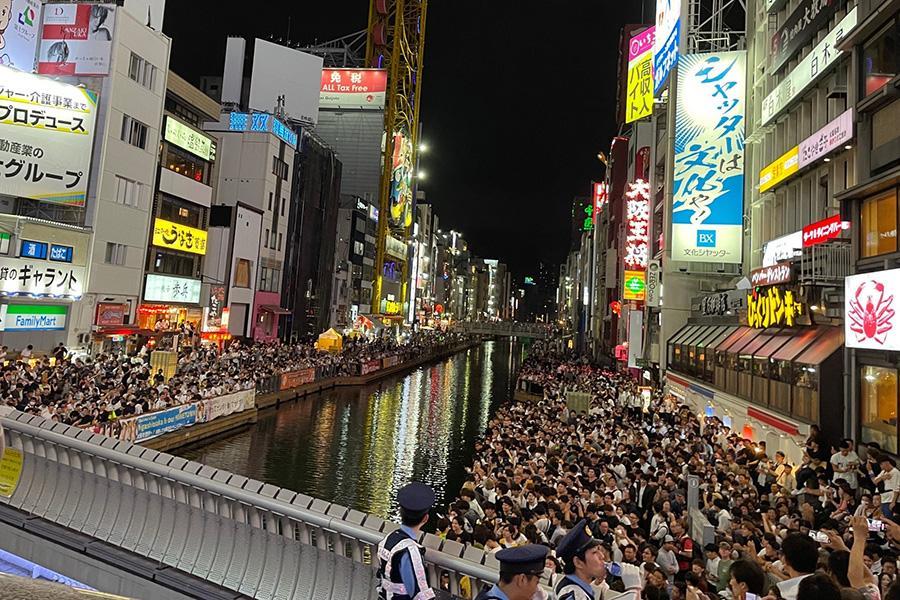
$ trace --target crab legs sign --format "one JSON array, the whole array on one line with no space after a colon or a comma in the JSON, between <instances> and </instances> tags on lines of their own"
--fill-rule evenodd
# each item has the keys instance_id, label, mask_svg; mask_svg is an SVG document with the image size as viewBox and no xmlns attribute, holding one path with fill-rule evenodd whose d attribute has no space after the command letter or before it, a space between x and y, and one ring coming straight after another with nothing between
<instances>
[{"instance_id":1,"label":"crab legs sign","mask_svg":"<svg viewBox=\"0 0 900 600\"><path fill-rule=\"evenodd\" d=\"M897 320L898 297L900 297L900 268L851 276L845 279L845 343L847 347L867 349L900 351L900 324Z\"/></svg>"}]
</instances>

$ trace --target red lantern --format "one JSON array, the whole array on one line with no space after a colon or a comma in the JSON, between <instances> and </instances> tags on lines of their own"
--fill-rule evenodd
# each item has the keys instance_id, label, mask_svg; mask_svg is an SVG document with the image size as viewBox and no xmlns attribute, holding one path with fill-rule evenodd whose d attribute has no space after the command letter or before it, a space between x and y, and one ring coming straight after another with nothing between
<instances>
[{"instance_id":1,"label":"red lantern","mask_svg":"<svg viewBox=\"0 0 900 600\"><path fill-rule=\"evenodd\" d=\"M612 301L610 304L610 308L615 314L620 316L621 314L621 303L618 301Z\"/></svg>"},{"instance_id":2,"label":"red lantern","mask_svg":"<svg viewBox=\"0 0 900 600\"><path fill-rule=\"evenodd\" d=\"M443 314L444 310L444 308L442 304L436 304L434 308L434 312L438 314Z\"/></svg>"}]
</instances>

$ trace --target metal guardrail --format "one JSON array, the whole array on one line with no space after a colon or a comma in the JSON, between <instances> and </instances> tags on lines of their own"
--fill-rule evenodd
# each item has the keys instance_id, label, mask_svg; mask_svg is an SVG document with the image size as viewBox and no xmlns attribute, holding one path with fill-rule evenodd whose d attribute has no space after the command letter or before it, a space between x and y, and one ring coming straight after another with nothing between
<instances>
[{"instance_id":1,"label":"metal guardrail","mask_svg":"<svg viewBox=\"0 0 900 600\"><path fill-rule=\"evenodd\" d=\"M544 339L548 338L549 334L546 326L525 323L509 322L462 322L456 326L467 334L494 335L516 337L524 337Z\"/></svg>"},{"instance_id":2,"label":"metal guardrail","mask_svg":"<svg viewBox=\"0 0 900 600\"><path fill-rule=\"evenodd\" d=\"M851 242L844 240L833 240L825 243L803 248L800 260L799 280L801 283L825 285L838 285L843 287L843 280L851 274L852 254Z\"/></svg>"},{"instance_id":3,"label":"metal guardrail","mask_svg":"<svg viewBox=\"0 0 900 600\"><path fill-rule=\"evenodd\" d=\"M375 557L377 543L398 525L367 514L225 471L3 407L0 416L9 445L22 450L26 458L20 483L12 497L0 501L22 511L250 597L264 599L359 599L376 597ZM468 577L473 593L497 579L498 562L494 556L479 549L425 534L422 539L430 581L436 585L444 572L450 576L450 593L459 596L461 579Z\"/></svg>"}]
</instances>

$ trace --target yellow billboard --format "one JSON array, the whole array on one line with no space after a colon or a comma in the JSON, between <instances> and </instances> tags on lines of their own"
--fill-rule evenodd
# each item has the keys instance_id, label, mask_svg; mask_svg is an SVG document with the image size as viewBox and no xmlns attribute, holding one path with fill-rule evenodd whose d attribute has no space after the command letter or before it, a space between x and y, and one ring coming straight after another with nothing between
<instances>
[{"instance_id":1,"label":"yellow billboard","mask_svg":"<svg viewBox=\"0 0 900 600\"><path fill-rule=\"evenodd\" d=\"M206 255L207 247L207 232L199 229L157 218L154 223L153 237L152 244L157 247L202 255Z\"/></svg>"},{"instance_id":2,"label":"yellow billboard","mask_svg":"<svg viewBox=\"0 0 900 600\"><path fill-rule=\"evenodd\" d=\"M653 83L652 64L653 56L652 52L646 52L634 62L629 64L627 84L626 109L626 122L629 123L651 115L653 108Z\"/></svg>"},{"instance_id":3,"label":"yellow billboard","mask_svg":"<svg viewBox=\"0 0 900 600\"><path fill-rule=\"evenodd\" d=\"M795 146L766 167L760 172L759 181L759 192L763 193L794 174L799 170L799 146Z\"/></svg>"}]
</instances>

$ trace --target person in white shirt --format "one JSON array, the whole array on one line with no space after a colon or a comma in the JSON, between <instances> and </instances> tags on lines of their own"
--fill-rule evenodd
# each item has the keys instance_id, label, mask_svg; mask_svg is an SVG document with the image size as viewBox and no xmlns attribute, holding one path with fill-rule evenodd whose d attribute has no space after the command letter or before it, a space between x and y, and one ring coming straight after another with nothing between
<instances>
[{"instance_id":1,"label":"person in white shirt","mask_svg":"<svg viewBox=\"0 0 900 600\"><path fill-rule=\"evenodd\" d=\"M889 457L883 457L880 462L882 472L872 480L876 485L880 483L884 483L884 492L881 496L881 506L883 515L889 519L893 520L893 510L898 498L898 491L900 491L900 470L897 469L895 460Z\"/></svg>"},{"instance_id":2,"label":"person in white shirt","mask_svg":"<svg viewBox=\"0 0 900 600\"><path fill-rule=\"evenodd\" d=\"M849 485L851 489L855 491L858 486L857 476L856 472L860 462L859 456L851 448L851 444L847 439L840 443L839 452L833 455L830 461L834 471L833 482L843 478Z\"/></svg>"},{"instance_id":3,"label":"person in white shirt","mask_svg":"<svg viewBox=\"0 0 900 600\"><path fill-rule=\"evenodd\" d=\"M786 537L782 545L783 556L782 560L784 571L788 574L789 578L777 584L783 600L797 600L798 588L801 581L816 571L818 558L818 545L812 538L800 533L792 533Z\"/></svg>"}]
</instances>

